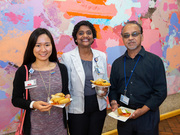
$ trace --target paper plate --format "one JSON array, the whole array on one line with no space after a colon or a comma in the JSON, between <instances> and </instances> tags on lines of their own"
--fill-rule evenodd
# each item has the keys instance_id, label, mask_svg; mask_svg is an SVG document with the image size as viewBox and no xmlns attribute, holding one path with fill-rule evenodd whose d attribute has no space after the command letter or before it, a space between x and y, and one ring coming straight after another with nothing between
<instances>
[{"instance_id":1,"label":"paper plate","mask_svg":"<svg viewBox=\"0 0 180 135\"><path fill-rule=\"evenodd\" d=\"M130 113L131 111L131 115L129 117L119 116L117 110L113 111L115 112L110 112L108 115L113 118L124 122L128 121L126 120L129 119L129 118L135 110L129 108L123 107L122 106L119 108L124 109L125 109L129 111Z\"/></svg>"},{"instance_id":2,"label":"paper plate","mask_svg":"<svg viewBox=\"0 0 180 135\"><path fill-rule=\"evenodd\" d=\"M56 107L64 108L66 104L63 104L57 105L51 104L54 102L50 101L49 102L49 103ZM72 98L70 98L70 101L72 101Z\"/></svg>"}]
</instances>

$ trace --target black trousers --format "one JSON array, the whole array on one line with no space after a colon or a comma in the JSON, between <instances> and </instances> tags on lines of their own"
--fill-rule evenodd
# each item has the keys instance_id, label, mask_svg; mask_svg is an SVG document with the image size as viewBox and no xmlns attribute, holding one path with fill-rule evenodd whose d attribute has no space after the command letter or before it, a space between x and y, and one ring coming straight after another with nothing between
<instances>
[{"instance_id":1,"label":"black trousers","mask_svg":"<svg viewBox=\"0 0 180 135\"><path fill-rule=\"evenodd\" d=\"M117 127L118 131L118 134L121 135L158 135L159 133L158 127L159 123L159 110L155 111L156 112L152 111L149 111L145 114L136 119L130 119L125 122L118 121Z\"/></svg>"},{"instance_id":2,"label":"black trousers","mask_svg":"<svg viewBox=\"0 0 180 135\"><path fill-rule=\"evenodd\" d=\"M68 122L70 135L101 135L104 123L104 122L106 115L106 109L99 111L99 108L96 95L92 95L94 96L85 96L85 112L82 114L75 114L69 113L68 116Z\"/></svg>"}]
</instances>

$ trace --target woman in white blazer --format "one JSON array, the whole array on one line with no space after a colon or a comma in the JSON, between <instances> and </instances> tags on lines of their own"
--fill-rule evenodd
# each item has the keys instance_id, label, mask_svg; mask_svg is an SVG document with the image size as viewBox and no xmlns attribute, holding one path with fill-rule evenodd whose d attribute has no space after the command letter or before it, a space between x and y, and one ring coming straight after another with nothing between
<instances>
[{"instance_id":1,"label":"woman in white blazer","mask_svg":"<svg viewBox=\"0 0 180 135\"><path fill-rule=\"evenodd\" d=\"M106 106L107 104L105 98L107 94L108 90L104 89L102 96L98 96L94 88L92 88L90 80L96 80L100 78L108 80L107 73L107 68L106 55L102 52L91 48L91 44L94 42L94 38L96 38L96 31L94 27L90 22L86 21L81 21L75 25L72 35L77 46L75 49L62 55L62 63L64 63L68 69L69 85L70 94L72 98L72 102L68 108L68 118L69 130L71 135L101 135L106 115Z\"/></svg>"}]
</instances>

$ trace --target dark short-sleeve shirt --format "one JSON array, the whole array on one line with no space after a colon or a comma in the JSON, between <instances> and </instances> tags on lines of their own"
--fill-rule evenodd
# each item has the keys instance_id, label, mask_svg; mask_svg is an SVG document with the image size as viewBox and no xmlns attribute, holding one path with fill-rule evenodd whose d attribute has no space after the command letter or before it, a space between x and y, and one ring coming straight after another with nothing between
<instances>
[{"instance_id":1,"label":"dark short-sleeve shirt","mask_svg":"<svg viewBox=\"0 0 180 135\"><path fill-rule=\"evenodd\" d=\"M125 66L126 75L126 82L127 82L130 76L135 64L140 56L140 58L135 68L131 78L127 87L127 91L126 96L130 99L128 107L133 108L135 109L143 106L144 105L148 106L150 109L154 110L158 109L159 105L163 102L167 95L167 88L165 71L163 63L161 59L161 58L156 55L146 51L145 50L142 45L142 48L135 58L133 59L129 57L127 52L126 50L125 54L118 58L113 62L111 71L110 80L111 84L109 96L110 100L117 100L120 105L127 106L118 100L120 100L120 94L124 94L125 84L125 78L124 69ZM124 59L126 56L126 61L124 66Z\"/></svg>"}]
</instances>

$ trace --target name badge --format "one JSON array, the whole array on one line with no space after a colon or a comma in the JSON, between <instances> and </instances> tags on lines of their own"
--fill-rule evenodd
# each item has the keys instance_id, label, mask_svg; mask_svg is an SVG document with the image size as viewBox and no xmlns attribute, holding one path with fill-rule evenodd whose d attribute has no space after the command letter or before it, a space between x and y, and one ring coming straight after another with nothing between
<instances>
[{"instance_id":1,"label":"name badge","mask_svg":"<svg viewBox=\"0 0 180 135\"><path fill-rule=\"evenodd\" d=\"M100 74L104 74L104 72L103 68L96 66L95 65L95 70L98 75Z\"/></svg>"},{"instance_id":2,"label":"name badge","mask_svg":"<svg viewBox=\"0 0 180 135\"><path fill-rule=\"evenodd\" d=\"M120 101L127 105L129 104L129 98L126 96L121 94Z\"/></svg>"},{"instance_id":3,"label":"name badge","mask_svg":"<svg viewBox=\"0 0 180 135\"><path fill-rule=\"evenodd\" d=\"M37 84L36 79L32 79L34 80L29 80L24 82L25 86L25 89L29 89L32 88L37 87Z\"/></svg>"},{"instance_id":4,"label":"name badge","mask_svg":"<svg viewBox=\"0 0 180 135\"><path fill-rule=\"evenodd\" d=\"M95 70L97 74L100 74L99 68L95 66Z\"/></svg>"}]
</instances>

